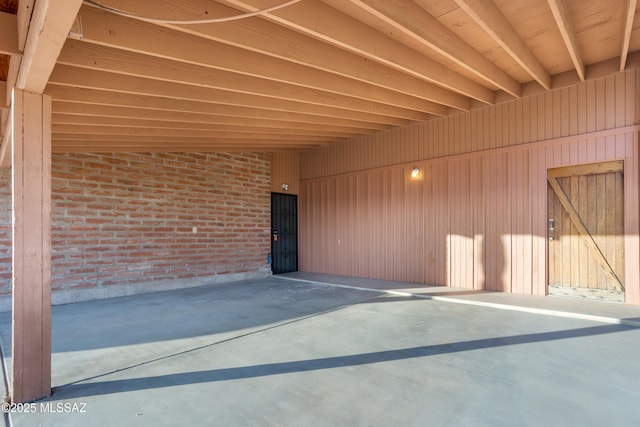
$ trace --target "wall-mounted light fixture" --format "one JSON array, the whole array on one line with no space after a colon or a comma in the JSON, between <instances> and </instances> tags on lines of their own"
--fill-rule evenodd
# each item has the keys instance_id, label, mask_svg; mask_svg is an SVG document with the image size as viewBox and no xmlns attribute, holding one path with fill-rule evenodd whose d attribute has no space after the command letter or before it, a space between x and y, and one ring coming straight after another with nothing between
<instances>
[{"instance_id":1,"label":"wall-mounted light fixture","mask_svg":"<svg viewBox=\"0 0 640 427\"><path fill-rule=\"evenodd\" d=\"M288 187L289 187L287 183L283 183L281 187L283 191L288 191Z\"/></svg>"},{"instance_id":2,"label":"wall-mounted light fixture","mask_svg":"<svg viewBox=\"0 0 640 427\"><path fill-rule=\"evenodd\" d=\"M420 169L418 167L414 167L411 172L411 176L412 178L416 178L418 177L420 173Z\"/></svg>"}]
</instances>

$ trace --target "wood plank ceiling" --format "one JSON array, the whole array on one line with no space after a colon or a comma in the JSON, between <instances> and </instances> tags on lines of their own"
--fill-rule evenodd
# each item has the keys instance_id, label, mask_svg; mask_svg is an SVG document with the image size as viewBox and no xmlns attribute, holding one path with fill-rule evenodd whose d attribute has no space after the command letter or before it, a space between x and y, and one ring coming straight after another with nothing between
<instances>
[{"instance_id":1,"label":"wood plank ceiling","mask_svg":"<svg viewBox=\"0 0 640 427\"><path fill-rule=\"evenodd\" d=\"M53 96L53 151L103 152L132 151L300 150L329 144L394 127L456 113L548 89L568 81L585 80L596 67L614 71L625 69L640 50L640 25L636 0L141 0L85 0L44 92ZM14 15L19 0L0 0L0 9ZM0 80L9 80L7 56L0 54Z\"/></svg>"}]
</instances>

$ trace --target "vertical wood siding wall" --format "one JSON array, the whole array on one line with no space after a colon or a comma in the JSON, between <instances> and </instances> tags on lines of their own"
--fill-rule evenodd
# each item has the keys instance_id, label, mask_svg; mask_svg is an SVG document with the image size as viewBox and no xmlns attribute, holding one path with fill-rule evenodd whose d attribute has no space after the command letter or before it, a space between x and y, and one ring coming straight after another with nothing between
<instances>
[{"instance_id":1,"label":"vertical wood siding wall","mask_svg":"<svg viewBox=\"0 0 640 427\"><path fill-rule=\"evenodd\" d=\"M277 193L299 194L300 170L300 157L298 152L277 152L272 153L271 174L271 191ZM288 186L288 190L283 190L282 185L286 183Z\"/></svg>"},{"instance_id":2,"label":"vertical wood siding wall","mask_svg":"<svg viewBox=\"0 0 640 427\"><path fill-rule=\"evenodd\" d=\"M547 195L546 172L548 168L617 159L625 160L625 269L627 302L640 304L639 221L638 133L640 72L633 70L519 100L372 136L301 155L300 228L300 270L307 271L540 295L546 294L546 211ZM421 173L417 179L410 178L412 167L420 167Z\"/></svg>"},{"instance_id":3,"label":"vertical wood siding wall","mask_svg":"<svg viewBox=\"0 0 640 427\"><path fill-rule=\"evenodd\" d=\"M353 141L303 153L301 157L301 179L304 180L414 161L474 152L590 133L635 124L640 120L640 68L629 71L520 99L463 113L364 137Z\"/></svg>"}]
</instances>

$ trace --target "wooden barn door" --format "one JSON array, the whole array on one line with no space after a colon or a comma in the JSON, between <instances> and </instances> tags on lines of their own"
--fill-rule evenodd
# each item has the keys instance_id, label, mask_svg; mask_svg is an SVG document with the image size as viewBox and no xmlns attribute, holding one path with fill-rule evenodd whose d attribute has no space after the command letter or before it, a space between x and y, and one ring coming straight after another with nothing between
<instances>
[{"instance_id":1,"label":"wooden barn door","mask_svg":"<svg viewBox=\"0 0 640 427\"><path fill-rule=\"evenodd\" d=\"M548 170L548 294L576 296L614 301L624 301L624 274L623 161L609 162L559 168Z\"/></svg>"}]
</instances>

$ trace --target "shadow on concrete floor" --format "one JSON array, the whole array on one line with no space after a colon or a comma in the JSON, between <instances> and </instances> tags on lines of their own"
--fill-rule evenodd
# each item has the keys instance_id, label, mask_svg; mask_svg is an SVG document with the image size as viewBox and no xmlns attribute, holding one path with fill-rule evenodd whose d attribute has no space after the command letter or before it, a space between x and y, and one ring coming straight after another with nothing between
<instances>
[{"instance_id":1,"label":"shadow on concrete floor","mask_svg":"<svg viewBox=\"0 0 640 427\"><path fill-rule=\"evenodd\" d=\"M346 367L425 357L491 348L560 340L629 331L637 328L620 325L603 325L569 330L501 337L417 347L324 358L210 370L119 380L69 384L57 387L53 395L49 400L76 398L173 386L243 379Z\"/></svg>"},{"instance_id":2,"label":"shadow on concrete floor","mask_svg":"<svg viewBox=\"0 0 640 427\"><path fill-rule=\"evenodd\" d=\"M640 349L640 328L461 303L388 294L372 289L388 287L383 283L371 283L371 289L355 289L271 278L253 281L58 306L53 308L53 344L52 367L54 395L41 403L86 403L87 413L12 413L13 426L142 425L407 425L445 425L468 426L525 425L640 426L638 353ZM485 297L503 304L533 300L504 294L459 296L464 301ZM10 338L10 316L0 313L0 335ZM637 310L619 310L619 306L596 306L618 311L626 317L637 318ZM533 301L564 305L570 302L541 299ZM412 288L409 284L397 284L397 288ZM365 286L351 280L350 285Z\"/></svg>"}]
</instances>

